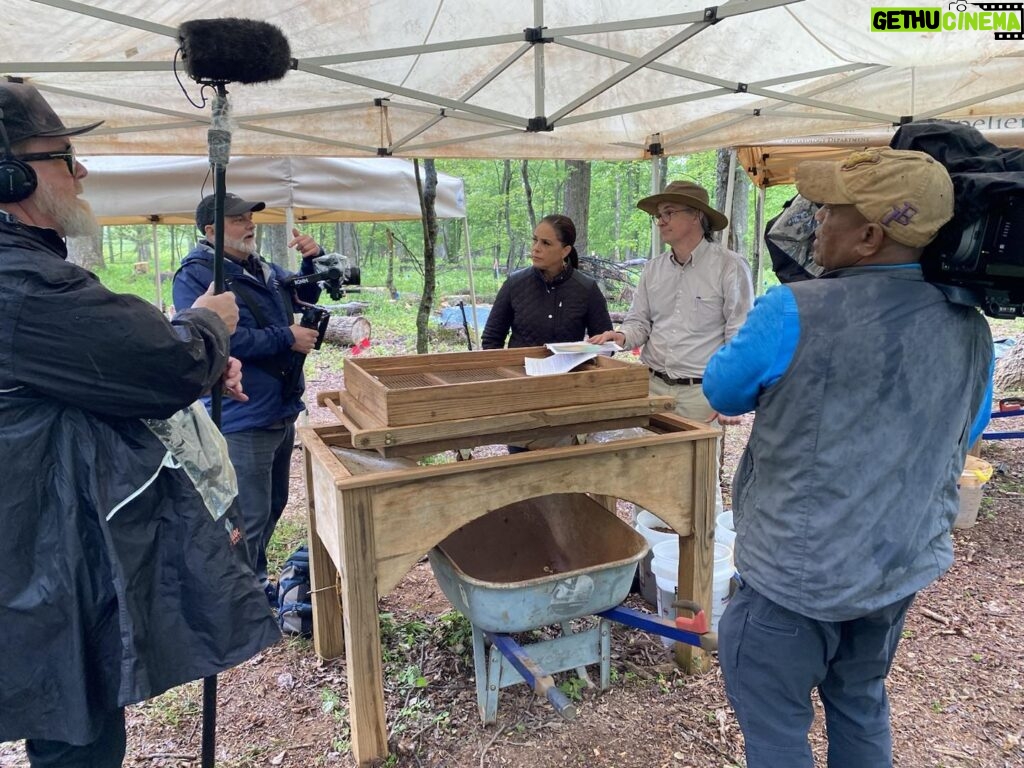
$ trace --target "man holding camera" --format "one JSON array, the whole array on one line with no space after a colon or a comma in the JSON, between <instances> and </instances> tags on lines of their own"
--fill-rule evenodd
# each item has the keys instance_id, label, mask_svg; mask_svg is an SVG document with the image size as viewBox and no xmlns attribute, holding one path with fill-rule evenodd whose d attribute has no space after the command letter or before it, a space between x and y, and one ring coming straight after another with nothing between
<instances>
[{"instance_id":1,"label":"man holding camera","mask_svg":"<svg viewBox=\"0 0 1024 768\"><path fill-rule=\"evenodd\" d=\"M295 322L294 314L301 309L295 299L312 304L318 300L321 291L315 280L291 290L282 285L291 274L257 254L253 213L265 209L265 203L247 201L228 192L224 202L224 271L226 287L235 294L239 313L238 326L231 337L231 353L243 362L248 402L224 402L221 425L237 475L247 551L271 605L276 605L276 589L268 580L266 549L288 499L291 457L294 444L296 416L305 408L302 399L304 383L301 368L307 354L313 350L319 332ZM214 195L207 195L196 209L196 226L204 236L184 260L174 278L173 295L175 307L189 307L213 283L214 229ZM302 254L301 276L315 274L313 259L324 254L314 239L293 228L293 239L287 244Z\"/></svg>"},{"instance_id":2,"label":"man holding camera","mask_svg":"<svg viewBox=\"0 0 1024 768\"><path fill-rule=\"evenodd\" d=\"M0 82L0 413L0 464L3 481L0 522L0 741L24 739L32 768L75 766L121 767L126 745L124 707L241 663L280 637L243 552L231 535L236 519L234 480L223 440L195 398L215 385L243 400L238 362L228 357L228 337L238 318L232 295L197 295L194 307L169 320L145 300L109 292L92 273L68 262L64 237L97 235L99 230L88 204L79 198L87 171L76 159L70 139L97 126L66 127L36 89L26 84Z\"/></svg>"},{"instance_id":3,"label":"man holding camera","mask_svg":"<svg viewBox=\"0 0 1024 768\"><path fill-rule=\"evenodd\" d=\"M777 287L758 301L741 330L709 362L702 387L714 409L732 415L754 410L757 418L734 480L735 557L739 585L719 624L719 656L729 697L744 734L748 768L814 767L807 736L814 714L810 691L817 689L825 711L829 768L893 765L886 680L914 594L942 575L953 563L951 531L958 509L957 484L969 445L983 430L990 409L993 348L988 325L976 308L952 302L941 288L924 280L920 264L923 249L953 215L954 189L946 168L925 153L880 149L853 153L843 162L804 162L797 171L798 191L820 205L813 259L826 270L820 278Z\"/></svg>"}]
</instances>

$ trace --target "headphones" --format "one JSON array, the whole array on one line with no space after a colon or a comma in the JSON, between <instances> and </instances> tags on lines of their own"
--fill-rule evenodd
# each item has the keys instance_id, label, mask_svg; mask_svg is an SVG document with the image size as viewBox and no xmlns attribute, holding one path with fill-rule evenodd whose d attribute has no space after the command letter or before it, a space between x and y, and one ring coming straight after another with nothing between
<instances>
[{"instance_id":1,"label":"headphones","mask_svg":"<svg viewBox=\"0 0 1024 768\"><path fill-rule=\"evenodd\" d=\"M31 166L15 157L5 128L3 124L3 113L0 109L0 139L2 143L3 156L0 160L0 203L16 203L24 200L31 196L36 189L38 181L36 172Z\"/></svg>"}]
</instances>

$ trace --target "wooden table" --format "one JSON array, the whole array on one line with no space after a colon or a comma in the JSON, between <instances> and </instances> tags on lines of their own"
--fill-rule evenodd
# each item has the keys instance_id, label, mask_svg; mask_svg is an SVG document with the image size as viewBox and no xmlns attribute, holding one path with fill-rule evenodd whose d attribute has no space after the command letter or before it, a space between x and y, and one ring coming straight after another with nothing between
<instances>
[{"instance_id":1,"label":"wooden table","mask_svg":"<svg viewBox=\"0 0 1024 768\"><path fill-rule=\"evenodd\" d=\"M323 659L346 657L353 754L361 767L388 755L377 599L395 588L408 571L433 547L457 528L501 506L550 493L588 493L614 511L616 498L631 501L655 513L680 535L679 597L696 600L710 617L714 544L715 454L719 430L669 414L645 416L651 427L639 436L422 467L406 459L384 459L375 451L354 449L350 431L343 425L299 428L305 459L315 650ZM677 644L676 659L686 670L706 669L708 659L698 648ZM474 442L481 446L502 441L483 432ZM467 438L461 436L453 447L464 447ZM582 431L575 423L567 435Z\"/></svg>"}]
</instances>

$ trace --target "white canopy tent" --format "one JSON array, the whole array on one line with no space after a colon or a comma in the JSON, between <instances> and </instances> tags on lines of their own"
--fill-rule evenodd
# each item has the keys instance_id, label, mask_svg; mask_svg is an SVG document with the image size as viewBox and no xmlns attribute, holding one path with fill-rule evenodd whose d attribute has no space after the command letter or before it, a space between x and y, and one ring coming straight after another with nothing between
<instances>
[{"instance_id":1,"label":"white canopy tent","mask_svg":"<svg viewBox=\"0 0 1024 768\"><path fill-rule=\"evenodd\" d=\"M91 0L5 0L0 42L0 73L27 78L40 87L70 125L104 118L105 125L79 141L84 154L204 154L209 110L190 107L173 73L178 25L187 20L241 15L274 23L289 39L296 69L278 82L228 87L236 125L232 154L637 159L661 152L673 154L853 129L885 128L905 117L1024 116L1024 39L1000 39L991 29L892 34L871 32L871 8L904 5L895 0L733 0L707 8L705 0L681 0L655 5L626 0L444 0L418 4L405 0L251 0L243 5L225 0ZM1022 12L1013 4L1002 14L1020 27ZM195 98L200 88L179 71L185 87ZM988 6L957 2L974 14Z\"/></svg>"},{"instance_id":2,"label":"white canopy tent","mask_svg":"<svg viewBox=\"0 0 1024 768\"><path fill-rule=\"evenodd\" d=\"M259 223L282 223L299 227L308 222L390 221L420 219L421 211L413 163L399 158L352 159L307 157L238 157L228 163L228 190L249 200L266 202L267 208L253 216ZM206 157L157 155L151 156L99 156L80 158L88 171L84 195L102 224L152 224L155 254L157 224L194 224L196 206L203 195L213 193L209 163ZM461 218L466 227L467 249L469 253L463 180L439 172L435 208L438 218ZM161 271L158 262L154 269L157 305L162 306ZM471 261L468 265L471 289L473 285Z\"/></svg>"},{"instance_id":3,"label":"white canopy tent","mask_svg":"<svg viewBox=\"0 0 1024 768\"><path fill-rule=\"evenodd\" d=\"M253 216L259 222L346 222L420 219L421 213L413 163L398 158L348 159L325 157L237 157L228 162L228 190L246 199L266 202L267 209ZM170 224L193 224L196 206L203 195L213 193L207 157L155 155L151 156L97 156L80 158L89 172L84 195L103 224L161 223ZM463 180L439 172L435 207L438 218L464 218L466 214Z\"/></svg>"}]
</instances>

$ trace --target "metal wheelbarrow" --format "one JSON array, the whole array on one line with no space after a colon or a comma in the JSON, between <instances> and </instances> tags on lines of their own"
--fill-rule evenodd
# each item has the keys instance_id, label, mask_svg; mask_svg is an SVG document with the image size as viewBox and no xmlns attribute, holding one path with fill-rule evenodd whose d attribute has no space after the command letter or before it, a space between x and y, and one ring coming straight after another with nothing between
<instances>
[{"instance_id":1,"label":"metal wheelbarrow","mask_svg":"<svg viewBox=\"0 0 1024 768\"><path fill-rule=\"evenodd\" d=\"M696 632L706 632L702 612L697 625L689 624L683 632L672 622L620 607L628 593L639 562L649 549L642 535L585 494L547 494L495 510L455 531L428 554L435 576L449 602L469 619L472 626L478 708L484 723L496 722L498 695L502 688L526 682L569 720L576 714L573 705L554 683L552 674L574 669L589 686L585 666L600 664L600 689L610 685L610 619L707 647L708 643ZM524 648L509 635L555 625L561 626L561 636L531 643ZM572 619L598 614L597 626L573 632ZM695 620L679 619L679 627Z\"/></svg>"}]
</instances>

